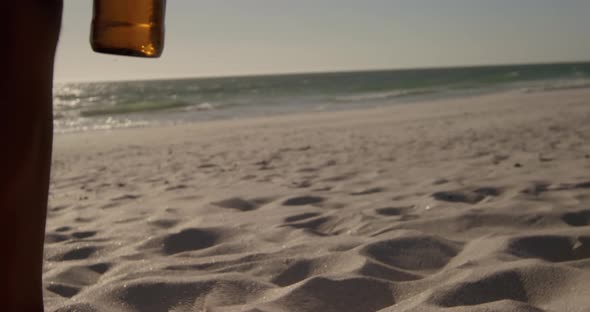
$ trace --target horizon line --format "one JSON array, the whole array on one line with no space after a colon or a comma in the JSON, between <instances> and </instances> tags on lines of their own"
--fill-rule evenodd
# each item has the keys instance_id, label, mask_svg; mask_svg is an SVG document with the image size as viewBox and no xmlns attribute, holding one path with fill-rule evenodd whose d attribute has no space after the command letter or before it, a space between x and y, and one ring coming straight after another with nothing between
<instances>
[{"instance_id":1,"label":"horizon line","mask_svg":"<svg viewBox=\"0 0 590 312\"><path fill-rule=\"evenodd\" d=\"M231 78L236 78L286 76L309 75L338 74L372 72L402 71L423 70L452 69L485 68L515 66L534 66L579 64L590 63L590 60L574 60L572 61L561 61L527 62L488 63L456 65L433 66L415 67L382 68L345 69L339 70L313 71L305 71L262 73L236 74L229 74L194 76L180 76L159 77L137 78L84 80L85 79L73 80L55 80L54 84L80 83L121 82L163 81L202 79Z\"/></svg>"}]
</instances>

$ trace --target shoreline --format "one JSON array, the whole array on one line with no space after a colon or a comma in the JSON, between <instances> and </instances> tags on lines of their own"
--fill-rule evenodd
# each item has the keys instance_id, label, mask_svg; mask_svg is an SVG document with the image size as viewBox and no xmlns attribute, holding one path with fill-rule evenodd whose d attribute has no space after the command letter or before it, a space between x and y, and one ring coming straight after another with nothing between
<instances>
[{"instance_id":1,"label":"shoreline","mask_svg":"<svg viewBox=\"0 0 590 312\"><path fill-rule=\"evenodd\" d=\"M566 63L562 64L550 64L491 67L450 68L396 71L380 71L276 76L260 76L233 78L169 80L133 82L113 82L57 85L54 89L55 128L57 132L86 131L114 128L141 127L147 125L186 123L220 119L237 119L253 117L319 111L337 111L379 106L383 107L416 103L512 92L530 93L583 88L590 89L590 63Z\"/></svg>"},{"instance_id":2,"label":"shoreline","mask_svg":"<svg viewBox=\"0 0 590 312\"><path fill-rule=\"evenodd\" d=\"M267 116L253 116L230 119L218 119L160 125L153 125L142 127L132 127L82 131L59 133L53 133L58 142L62 137L81 136L86 138L95 135L105 137L111 134L122 134L127 133L131 136L136 136L145 131L150 132L158 132L162 131L166 133L187 131L191 130L202 131L206 128L212 128L217 130L228 127L254 126L267 123L273 125L286 122L292 125L298 120L308 120L314 123L328 122L340 119L348 120L358 115L365 119L390 114L403 114L398 119L419 117L428 115L430 110L441 117L447 115L440 110L446 105L450 114L457 110L479 111L487 109L488 102L492 102L502 105L502 109L510 109L510 106L522 100L527 101L539 100L543 102L549 102L544 98L557 99L564 97L573 97L580 100L590 95L590 89L575 89L573 90L563 90L533 93L524 93L516 91L511 91L489 94L468 96L453 98L440 98L408 103L399 103L374 107L357 108L341 110L289 113ZM513 102L507 105L500 103L506 100ZM390 117L379 118L385 119Z\"/></svg>"},{"instance_id":3,"label":"shoreline","mask_svg":"<svg viewBox=\"0 0 590 312\"><path fill-rule=\"evenodd\" d=\"M489 91L480 93L457 95L438 96L431 98L416 99L385 104L374 104L374 106L364 107L352 107L334 108L325 110L305 111L277 112L266 115L255 114L236 117L220 117L208 119L184 121L167 121L163 120L164 123L158 124L143 120L138 120L145 125L138 125L99 129L77 130L56 130L54 134L58 136L90 132L115 131L129 129L139 129L162 128L175 127L205 123L228 122L247 120L259 120L281 118L292 116L300 116L304 118L318 114L326 114L351 112L349 113L377 110L386 110L395 109L400 106L408 106L441 103L448 103L467 100L472 101L476 101L480 98L486 99L492 97L540 95L545 95L550 96L554 93L559 94L568 94L574 92L590 92L590 87L582 87L578 88L570 87L572 88L545 90L546 91L526 92L519 90L505 90L493 92ZM124 114L116 117L126 117ZM129 115L133 117L137 115Z\"/></svg>"}]
</instances>

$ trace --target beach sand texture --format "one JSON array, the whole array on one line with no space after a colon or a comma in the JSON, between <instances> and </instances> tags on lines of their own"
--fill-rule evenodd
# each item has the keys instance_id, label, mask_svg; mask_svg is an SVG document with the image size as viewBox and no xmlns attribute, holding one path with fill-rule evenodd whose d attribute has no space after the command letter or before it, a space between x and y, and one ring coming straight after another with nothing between
<instances>
[{"instance_id":1,"label":"beach sand texture","mask_svg":"<svg viewBox=\"0 0 590 312\"><path fill-rule=\"evenodd\" d=\"M57 135L45 249L44 285L47 311L144 311L263 311L267 312L408 311L487 311L590 311L590 90L573 90L529 94L509 93L362 110L210 122L177 126Z\"/></svg>"}]
</instances>

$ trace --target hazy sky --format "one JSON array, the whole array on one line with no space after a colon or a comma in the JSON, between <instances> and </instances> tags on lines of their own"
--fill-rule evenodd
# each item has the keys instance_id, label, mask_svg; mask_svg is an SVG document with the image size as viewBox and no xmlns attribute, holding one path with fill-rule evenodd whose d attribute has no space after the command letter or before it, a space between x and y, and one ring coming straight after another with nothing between
<instances>
[{"instance_id":1,"label":"hazy sky","mask_svg":"<svg viewBox=\"0 0 590 312\"><path fill-rule=\"evenodd\" d=\"M166 48L163 57L157 60L99 55L92 52L88 40L92 6L91 0L65 0L64 21L56 68L57 81L140 79L147 78L322 71L443 66L506 63L590 60L590 1L586 0L168 0Z\"/></svg>"}]
</instances>

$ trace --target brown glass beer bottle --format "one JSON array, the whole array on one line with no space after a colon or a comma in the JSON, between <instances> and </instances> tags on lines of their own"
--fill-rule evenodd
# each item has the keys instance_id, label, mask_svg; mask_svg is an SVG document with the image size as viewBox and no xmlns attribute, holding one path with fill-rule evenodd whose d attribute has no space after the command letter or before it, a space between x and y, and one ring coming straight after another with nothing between
<instances>
[{"instance_id":1,"label":"brown glass beer bottle","mask_svg":"<svg viewBox=\"0 0 590 312\"><path fill-rule=\"evenodd\" d=\"M94 13L91 34L91 44L94 52L143 57L159 57L163 51L164 43L164 27L166 0L94 0Z\"/></svg>"}]
</instances>

